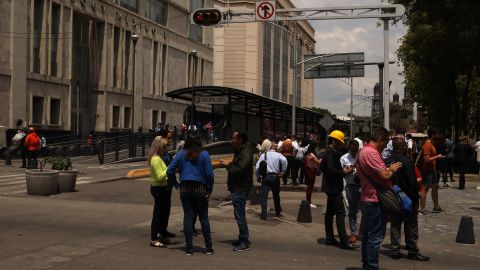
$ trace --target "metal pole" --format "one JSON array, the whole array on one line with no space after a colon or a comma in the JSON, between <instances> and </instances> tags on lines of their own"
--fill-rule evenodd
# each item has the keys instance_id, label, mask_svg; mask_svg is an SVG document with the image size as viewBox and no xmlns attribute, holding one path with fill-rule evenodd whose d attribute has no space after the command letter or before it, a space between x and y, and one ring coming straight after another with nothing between
<instances>
[{"instance_id":1,"label":"metal pole","mask_svg":"<svg viewBox=\"0 0 480 270\"><path fill-rule=\"evenodd\" d=\"M191 120L190 127L188 128L192 129L189 131L193 132L194 118L194 97L195 93L194 88L196 81L196 55L193 55L192 61L193 65L192 71L193 70L192 86L192 90L191 109Z\"/></svg>"},{"instance_id":2,"label":"metal pole","mask_svg":"<svg viewBox=\"0 0 480 270\"><path fill-rule=\"evenodd\" d=\"M76 86L76 131L77 139L80 135L79 118L79 91L80 83L81 82L77 81Z\"/></svg>"},{"instance_id":3,"label":"metal pole","mask_svg":"<svg viewBox=\"0 0 480 270\"><path fill-rule=\"evenodd\" d=\"M390 83L389 82L389 19L384 19L383 24L384 22L384 67L383 78L384 84L383 82L384 92L384 127L389 130L390 129L389 112L390 93L389 90Z\"/></svg>"},{"instance_id":4,"label":"metal pole","mask_svg":"<svg viewBox=\"0 0 480 270\"><path fill-rule=\"evenodd\" d=\"M135 131L135 98L136 94L135 89L135 84L136 66L136 42L133 42L134 46L133 63L133 75L132 82L133 86L132 87L133 93L132 112L132 128L133 134Z\"/></svg>"},{"instance_id":5,"label":"metal pole","mask_svg":"<svg viewBox=\"0 0 480 270\"><path fill-rule=\"evenodd\" d=\"M350 88L351 92L350 99L350 139L354 138L353 137L353 77L350 77Z\"/></svg>"},{"instance_id":6,"label":"metal pole","mask_svg":"<svg viewBox=\"0 0 480 270\"><path fill-rule=\"evenodd\" d=\"M295 21L294 23L294 36L293 34L294 41L293 43L294 47L293 54L295 66L294 65L294 70L293 75L294 73L294 78L293 82L294 84L293 88L292 109L292 135L295 135L296 131L295 127L296 117L296 110L297 88L297 80L300 78L297 78L297 61L298 63L297 54L298 47L297 40L297 27Z\"/></svg>"},{"instance_id":7,"label":"metal pole","mask_svg":"<svg viewBox=\"0 0 480 270\"><path fill-rule=\"evenodd\" d=\"M383 86L384 85L383 78L383 72L384 72L383 68L384 64L383 63L379 63L378 65L379 71L379 83L380 93L378 97L379 98L378 103L379 108L378 111L378 123L379 127L382 126L382 125L384 121L384 113L383 109L384 107Z\"/></svg>"}]
</instances>

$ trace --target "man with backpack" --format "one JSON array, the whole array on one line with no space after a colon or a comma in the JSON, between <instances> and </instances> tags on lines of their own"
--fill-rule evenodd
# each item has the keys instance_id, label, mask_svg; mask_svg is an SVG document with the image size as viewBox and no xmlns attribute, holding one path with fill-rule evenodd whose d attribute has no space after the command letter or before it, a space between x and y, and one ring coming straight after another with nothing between
<instances>
[{"instance_id":1,"label":"man with backpack","mask_svg":"<svg viewBox=\"0 0 480 270\"><path fill-rule=\"evenodd\" d=\"M280 179L282 175L286 172L288 164L286 158L280 153L276 152L277 146L276 144L272 144L270 150L261 155L259 159L256 164L256 170L257 176L261 181L261 192L260 196L261 206L261 219L266 221L267 215L267 206L268 194L271 189L273 197L274 202L274 206L277 218L281 216L282 209L280 203Z\"/></svg>"},{"instance_id":2,"label":"man with backpack","mask_svg":"<svg viewBox=\"0 0 480 270\"><path fill-rule=\"evenodd\" d=\"M393 147L393 151L390 157L384 162L388 165L398 162L402 163L402 167L392 177L392 184L399 186L402 191L412 200L413 204L412 210L410 213L402 215L392 215L391 220L391 230L390 228L391 245L394 259L399 259L403 257L400 251L400 244L402 223L404 223L404 228L406 248L408 251L408 258L412 260L424 261L428 261L430 258L419 253L418 245L418 238L419 234L418 229L418 209L420 196L418 190L418 185L415 174L414 162L407 155L408 148L407 144L403 138L394 138L392 143Z\"/></svg>"}]
</instances>

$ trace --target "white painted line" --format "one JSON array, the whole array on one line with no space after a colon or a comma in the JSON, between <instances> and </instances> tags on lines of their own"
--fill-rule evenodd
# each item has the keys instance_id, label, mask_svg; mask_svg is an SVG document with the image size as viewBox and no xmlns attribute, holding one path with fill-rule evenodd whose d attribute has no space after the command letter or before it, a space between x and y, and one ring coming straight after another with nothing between
<instances>
[{"instance_id":1,"label":"white painted line","mask_svg":"<svg viewBox=\"0 0 480 270\"><path fill-rule=\"evenodd\" d=\"M92 183L92 181L77 181L76 184L79 185Z\"/></svg>"},{"instance_id":2,"label":"white painted line","mask_svg":"<svg viewBox=\"0 0 480 270\"><path fill-rule=\"evenodd\" d=\"M94 177L89 177L83 176L85 177L79 177L78 176L77 181L80 180L85 180L93 178Z\"/></svg>"},{"instance_id":3,"label":"white painted line","mask_svg":"<svg viewBox=\"0 0 480 270\"><path fill-rule=\"evenodd\" d=\"M25 184L25 180L21 181L7 182L2 182L0 185L0 187L13 186L19 184Z\"/></svg>"},{"instance_id":4,"label":"white painted line","mask_svg":"<svg viewBox=\"0 0 480 270\"><path fill-rule=\"evenodd\" d=\"M25 176L25 174L18 174L14 175L8 175L0 176L0 178L17 177L15 176Z\"/></svg>"}]
</instances>

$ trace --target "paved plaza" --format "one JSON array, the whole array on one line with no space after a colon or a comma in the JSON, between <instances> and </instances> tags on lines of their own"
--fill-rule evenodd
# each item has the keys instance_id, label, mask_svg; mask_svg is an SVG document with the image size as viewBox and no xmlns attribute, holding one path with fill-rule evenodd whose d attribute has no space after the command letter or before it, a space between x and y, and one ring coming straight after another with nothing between
<instances>
[{"instance_id":1,"label":"paved plaza","mask_svg":"<svg viewBox=\"0 0 480 270\"><path fill-rule=\"evenodd\" d=\"M0 269L190 269L194 268L209 269L360 269L360 251L347 251L324 245L323 207L312 209L313 224L298 224L296 219L300 202L304 197L304 193L296 191L282 191L281 195L285 218L275 218L272 211L267 221L259 220L259 205L248 206L247 215L250 228L252 245L250 252L234 253L228 241L236 239L238 231L228 199L225 170L216 170L216 181L209 210L215 255L209 256L203 254L203 240L201 236L194 237L195 253L193 257L186 257L183 250L184 244L182 229L183 213L178 195L174 192L172 196L172 208L169 229L177 234L176 243L165 249L153 248L148 245L153 200L149 192L149 179L125 179L103 182L102 180L125 172L130 166L116 164L102 170L85 171L84 176L96 180L77 186L78 192L61 194L48 197L27 196L26 191L0 195ZM383 242L380 260L384 269L476 269L480 263L480 250L477 245L456 244L455 239L461 216L468 215L473 217L476 231L480 232L480 191L474 189L476 182L469 181L464 192L452 187L440 190L441 205L446 211L440 214L431 214L419 217L420 227L420 251L433 259L429 262L414 262L406 259L394 260L389 257L389 237ZM314 193L313 202L324 206L326 198L323 193ZM3 166L1 176L7 175ZM431 209L430 200L426 208ZM269 201L269 206L273 207L273 202Z\"/></svg>"}]
</instances>

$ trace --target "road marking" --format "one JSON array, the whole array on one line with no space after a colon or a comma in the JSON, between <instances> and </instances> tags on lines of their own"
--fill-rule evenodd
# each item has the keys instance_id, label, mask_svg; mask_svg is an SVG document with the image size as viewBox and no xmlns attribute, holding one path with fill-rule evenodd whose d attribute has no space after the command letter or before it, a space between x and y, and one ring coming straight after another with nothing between
<instances>
[{"instance_id":1,"label":"road marking","mask_svg":"<svg viewBox=\"0 0 480 270\"><path fill-rule=\"evenodd\" d=\"M18 174L14 175L8 175L0 176L0 178L16 177L19 176L25 176L25 174Z\"/></svg>"}]
</instances>

